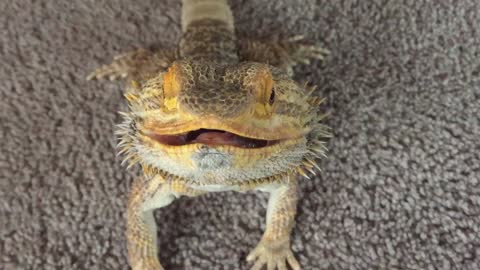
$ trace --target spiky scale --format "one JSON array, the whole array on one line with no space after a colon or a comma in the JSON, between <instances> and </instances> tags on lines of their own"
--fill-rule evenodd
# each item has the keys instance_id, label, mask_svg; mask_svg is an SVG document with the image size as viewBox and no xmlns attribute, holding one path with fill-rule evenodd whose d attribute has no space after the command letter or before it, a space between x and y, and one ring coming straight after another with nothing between
<instances>
[{"instance_id":1,"label":"spiky scale","mask_svg":"<svg viewBox=\"0 0 480 270\"><path fill-rule=\"evenodd\" d=\"M314 167L319 171L321 171L321 169L317 162L315 160L308 158L306 158L306 161Z\"/></svg>"},{"instance_id":2,"label":"spiky scale","mask_svg":"<svg viewBox=\"0 0 480 270\"><path fill-rule=\"evenodd\" d=\"M296 169L299 174L308 179L311 179L302 167L299 167Z\"/></svg>"}]
</instances>

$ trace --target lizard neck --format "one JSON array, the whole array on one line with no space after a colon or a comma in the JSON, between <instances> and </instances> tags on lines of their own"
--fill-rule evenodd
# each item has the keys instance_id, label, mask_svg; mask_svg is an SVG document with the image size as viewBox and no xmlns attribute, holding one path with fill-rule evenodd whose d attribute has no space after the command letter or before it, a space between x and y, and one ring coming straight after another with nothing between
<instances>
[{"instance_id":1,"label":"lizard neck","mask_svg":"<svg viewBox=\"0 0 480 270\"><path fill-rule=\"evenodd\" d=\"M232 13L226 1L224 0L183 0L182 13L182 38L179 47L180 57L195 60L203 60L225 64L229 64L238 63L237 46L234 30Z\"/></svg>"}]
</instances>

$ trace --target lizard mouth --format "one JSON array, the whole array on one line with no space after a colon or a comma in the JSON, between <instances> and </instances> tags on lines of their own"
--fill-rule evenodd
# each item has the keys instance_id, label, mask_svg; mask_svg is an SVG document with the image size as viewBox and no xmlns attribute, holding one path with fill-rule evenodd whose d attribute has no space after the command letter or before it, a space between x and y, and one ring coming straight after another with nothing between
<instances>
[{"instance_id":1,"label":"lizard mouth","mask_svg":"<svg viewBox=\"0 0 480 270\"><path fill-rule=\"evenodd\" d=\"M242 148L261 148L277 144L282 140L268 140L251 138L239 135L228 131L212 129L206 129L202 128L197 130L189 131L184 133L171 135L163 135L154 133L146 135L156 141L164 145L175 146L180 146L192 144L201 144L213 146L223 146L227 145Z\"/></svg>"}]
</instances>

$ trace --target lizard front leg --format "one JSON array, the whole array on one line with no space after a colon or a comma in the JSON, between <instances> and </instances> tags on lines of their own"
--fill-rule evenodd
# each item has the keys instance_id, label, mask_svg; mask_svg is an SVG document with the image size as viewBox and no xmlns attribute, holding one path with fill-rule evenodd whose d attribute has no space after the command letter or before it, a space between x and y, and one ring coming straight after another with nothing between
<instances>
[{"instance_id":1,"label":"lizard front leg","mask_svg":"<svg viewBox=\"0 0 480 270\"><path fill-rule=\"evenodd\" d=\"M317 59L323 61L328 54L328 50L324 49L319 46L304 41L303 36L296 36L287 39L273 38L268 40L252 39L240 39L238 52L239 56L242 61L252 61L266 63L281 68L286 71L289 75L293 74L293 67L299 64L308 64L311 59Z\"/></svg>"},{"instance_id":2,"label":"lizard front leg","mask_svg":"<svg viewBox=\"0 0 480 270\"><path fill-rule=\"evenodd\" d=\"M116 56L114 58L111 64L105 65L102 66L87 76L87 80L100 79L106 78L110 80L113 80L125 78L129 78L136 81L140 81L155 75L160 71L166 70L169 66L177 57L177 52L174 50L162 49L154 51L143 49L139 49Z\"/></svg>"},{"instance_id":3,"label":"lizard front leg","mask_svg":"<svg viewBox=\"0 0 480 270\"><path fill-rule=\"evenodd\" d=\"M293 270L300 270L300 266L298 262L295 258L290 248L290 234L294 224L294 219L296 212L297 196L297 184L294 180L277 187L271 188L267 211L267 220L266 229L262 238L257 246L247 257L247 261L256 261L251 270L260 270L265 264L268 270L286 270L289 264Z\"/></svg>"},{"instance_id":4,"label":"lizard front leg","mask_svg":"<svg viewBox=\"0 0 480 270\"><path fill-rule=\"evenodd\" d=\"M157 256L157 234L156 225L153 214L154 209L166 206L172 202L177 197L181 195L194 196L203 194L203 192L193 190L174 180L166 181L159 176L147 179L143 178L138 178L135 180L130 193L127 214L127 230L128 252L129 262L133 270L163 270Z\"/></svg>"}]
</instances>

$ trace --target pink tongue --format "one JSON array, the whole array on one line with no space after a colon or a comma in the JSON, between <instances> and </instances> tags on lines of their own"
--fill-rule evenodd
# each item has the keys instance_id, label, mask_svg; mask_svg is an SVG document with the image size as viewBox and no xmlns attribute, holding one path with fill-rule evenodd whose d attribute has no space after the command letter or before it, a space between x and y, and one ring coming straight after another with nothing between
<instances>
[{"instance_id":1,"label":"pink tongue","mask_svg":"<svg viewBox=\"0 0 480 270\"><path fill-rule=\"evenodd\" d=\"M236 140L235 139L235 135L231 133L225 132L219 132L211 131L209 132L205 132L200 134L193 142L196 143L210 144L223 145L240 145L240 143Z\"/></svg>"}]
</instances>

